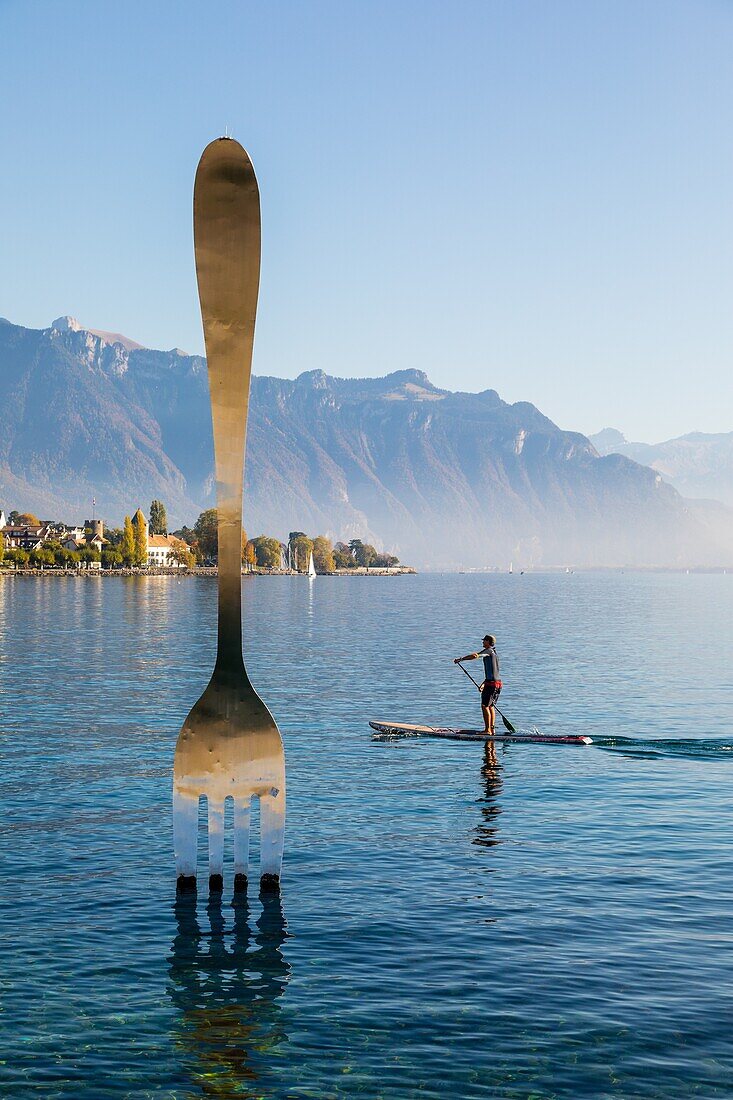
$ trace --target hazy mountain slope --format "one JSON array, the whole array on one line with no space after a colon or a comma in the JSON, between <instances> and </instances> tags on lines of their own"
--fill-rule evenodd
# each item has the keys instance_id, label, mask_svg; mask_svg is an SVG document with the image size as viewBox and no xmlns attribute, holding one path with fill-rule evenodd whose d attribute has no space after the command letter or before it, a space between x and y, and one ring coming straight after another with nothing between
<instances>
[{"instance_id":1,"label":"hazy mountain slope","mask_svg":"<svg viewBox=\"0 0 733 1100\"><path fill-rule=\"evenodd\" d=\"M655 469L684 496L692 498L717 499L733 507L733 432L716 434L695 432L657 444L638 443L627 441L621 432L614 429L606 429L590 438L601 454L618 453Z\"/></svg>"},{"instance_id":2,"label":"hazy mountain slope","mask_svg":"<svg viewBox=\"0 0 733 1100\"><path fill-rule=\"evenodd\" d=\"M689 505L653 471L617 454L601 457L585 436L562 431L529 403L505 404L492 389L476 395L437 390L420 371L401 371L380 379L341 380L314 370L292 380L253 378L249 427L244 521L251 535L264 531L285 535L292 529L368 538L419 565L454 566L569 564L728 564L732 515L726 510ZM165 500L172 523L192 522L200 509L213 503L213 453L205 367L202 358L138 348L133 341L113 342L68 323L37 332L0 322L0 507L38 510L45 517L84 518L95 495L99 512L114 522L155 496Z\"/></svg>"},{"instance_id":3,"label":"hazy mountain slope","mask_svg":"<svg viewBox=\"0 0 733 1100\"><path fill-rule=\"evenodd\" d=\"M165 452L157 408L123 381L128 353L118 345L110 345L86 331L60 333L53 329L37 331L0 323L0 492L8 502L48 513L50 501L56 501L53 514L69 510L74 518L85 518L95 494L100 506L116 517L152 494L165 496L174 512L192 512L197 504L189 497L184 476Z\"/></svg>"}]
</instances>

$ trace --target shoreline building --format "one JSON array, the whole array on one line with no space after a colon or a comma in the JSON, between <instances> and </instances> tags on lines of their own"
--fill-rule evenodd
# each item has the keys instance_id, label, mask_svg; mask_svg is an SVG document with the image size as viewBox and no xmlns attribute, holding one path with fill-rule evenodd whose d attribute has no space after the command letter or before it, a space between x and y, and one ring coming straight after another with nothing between
<instances>
[{"instance_id":1,"label":"shoreline building","mask_svg":"<svg viewBox=\"0 0 733 1100\"><path fill-rule=\"evenodd\" d=\"M149 566L173 568L185 568L186 564L177 559L177 555L185 552L190 553L190 548L183 540L171 535L157 535L148 535L148 545L147 554Z\"/></svg>"},{"instance_id":2,"label":"shoreline building","mask_svg":"<svg viewBox=\"0 0 733 1100\"><path fill-rule=\"evenodd\" d=\"M149 523L141 509L139 507L133 517L133 525L141 520L144 530L146 558L148 567L161 568L186 568L185 562L180 561L178 555L191 552L189 546L182 540L172 535L151 534L149 530Z\"/></svg>"}]
</instances>

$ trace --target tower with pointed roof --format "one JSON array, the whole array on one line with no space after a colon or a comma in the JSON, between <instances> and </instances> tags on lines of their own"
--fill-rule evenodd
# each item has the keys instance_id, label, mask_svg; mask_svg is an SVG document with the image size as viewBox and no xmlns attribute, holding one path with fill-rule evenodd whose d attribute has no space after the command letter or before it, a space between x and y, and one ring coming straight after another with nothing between
<instances>
[{"instance_id":1,"label":"tower with pointed roof","mask_svg":"<svg viewBox=\"0 0 733 1100\"><path fill-rule=\"evenodd\" d=\"M147 564L148 559L149 539L149 524L139 506L132 518L133 532L141 531L142 541L141 551L144 550L144 556L141 552L142 564Z\"/></svg>"}]
</instances>

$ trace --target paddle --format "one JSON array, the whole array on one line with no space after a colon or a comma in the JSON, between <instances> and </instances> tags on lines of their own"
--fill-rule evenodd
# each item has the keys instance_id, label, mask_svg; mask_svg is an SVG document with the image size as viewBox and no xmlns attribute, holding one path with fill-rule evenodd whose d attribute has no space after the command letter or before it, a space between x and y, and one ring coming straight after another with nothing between
<instances>
[{"instance_id":1,"label":"paddle","mask_svg":"<svg viewBox=\"0 0 733 1100\"><path fill-rule=\"evenodd\" d=\"M494 703L494 708L501 718L504 725L508 732L512 734L516 734L516 729ZM480 692L481 691L479 684L463 666L459 661L458 665Z\"/></svg>"}]
</instances>

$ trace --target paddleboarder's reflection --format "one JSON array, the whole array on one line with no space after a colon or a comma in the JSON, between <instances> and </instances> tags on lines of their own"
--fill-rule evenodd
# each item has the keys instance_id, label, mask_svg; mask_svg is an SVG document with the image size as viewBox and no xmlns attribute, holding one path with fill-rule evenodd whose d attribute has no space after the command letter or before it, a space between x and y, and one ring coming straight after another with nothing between
<instances>
[{"instance_id":1,"label":"paddleboarder's reflection","mask_svg":"<svg viewBox=\"0 0 733 1100\"><path fill-rule=\"evenodd\" d=\"M485 794L478 800L481 808L482 820L476 827L473 843L480 846L493 847L500 842L498 823L498 818L502 811L498 800L503 786L502 775L502 766L498 761L495 742L486 741L481 774Z\"/></svg>"},{"instance_id":2,"label":"paddleboarder's reflection","mask_svg":"<svg viewBox=\"0 0 733 1100\"><path fill-rule=\"evenodd\" d=\"M287 931L279 892L260 893L262 911L252 931L250 908L245 893L236 893L232 903L233 927L228 928L220 894L210 895L206 909L210 932L199 927L196 891L178 893L174 908L178 928L170 958L169 996L180 1013L177 1029L177 1040L193 1058L191 1067L197 1090L201 1086L205 1095L225 1098L262 1096L262 1088L257 1083L276 1048L287 1040L277 999L283 995L291 970L281 950Z\"/></svg>"}]
</instances>

